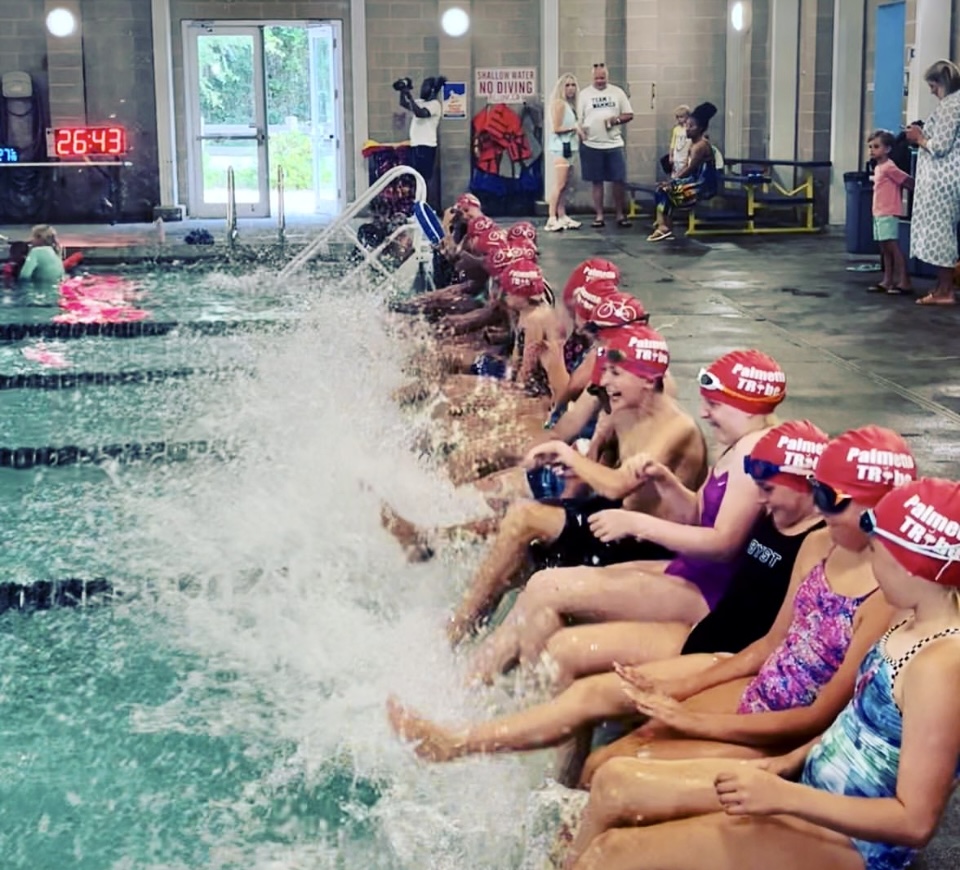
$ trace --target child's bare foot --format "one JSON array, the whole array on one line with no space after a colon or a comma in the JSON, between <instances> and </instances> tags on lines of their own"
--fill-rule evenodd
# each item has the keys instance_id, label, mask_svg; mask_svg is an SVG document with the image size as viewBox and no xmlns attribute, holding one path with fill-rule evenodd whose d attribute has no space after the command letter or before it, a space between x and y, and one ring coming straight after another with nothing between
<instances>
[{"instance_id":1,"label":"child's bare foot","mask_svg":"<svg viewBox=\"0 0 960 870\"><path fill-rule=\"evenodd\" d=\"M426 536L416 525L397 514L387 503L381 503L381 525L400 543L409 562L422 562L431 559L435 553L426 541Z\"/></svg>"},{"instance_id":2,"label":"child's bare foot","mask_svg":"<svg viewBox=\"0 0 960 870\"><path fill-rule=\"evenodd\" d=\"M446 631L448 639L452 647L456 647L474 631L475 627L475 621L456 613L449 617L447 621Z\"/></svg>"},{"instance_id":3,"label":"child's bare foot","mask_svg":"<svg viewBox=\"0 0 960 870\"><path fill-rule=\"evenodd\" d=\"M451 732L404 707L396 697L392 696L387 700L387 714L391 727L400 738L411 743L414 751L419 758L429 761L439 762L452 760L462 754L462 747Z\"/></svg>"}]
</instances>

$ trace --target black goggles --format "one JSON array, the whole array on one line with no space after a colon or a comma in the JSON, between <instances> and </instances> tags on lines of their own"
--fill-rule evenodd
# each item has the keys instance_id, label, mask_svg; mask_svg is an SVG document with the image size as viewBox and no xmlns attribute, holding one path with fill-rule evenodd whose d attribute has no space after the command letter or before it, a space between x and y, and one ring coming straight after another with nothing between
<instances>
[{"instance_id":1,"label":"black goggles","mask_svg":"<svg viewBox=\"0 0 960 870\"><path fill-rule=\"evenodd\" d=\"M809 480L809 470L790 466L782 466L767 460L744 456L744 472L756 481L766 481L781 473L803 476Z\"/></svg>"},{"instance_id":2,"label":"black goggles","mask_svg":"<svg viewBox=\"0 0 960 870\"><path fill-rule=\"evenodd\" d=\"M817 480L813 475L808 475L807 480L811 487L815 506L820 513L832 515L842 513L852 501L852 497L835 489L829 485Z\"/></svg>"}]
</instances>

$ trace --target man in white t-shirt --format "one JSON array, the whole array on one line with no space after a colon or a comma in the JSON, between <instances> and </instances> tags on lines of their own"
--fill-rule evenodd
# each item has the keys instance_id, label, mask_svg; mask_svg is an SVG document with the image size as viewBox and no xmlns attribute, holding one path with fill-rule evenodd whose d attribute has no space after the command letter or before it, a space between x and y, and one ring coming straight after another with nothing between
<instances>
[{"instance_id":1,"label":"man in white t-shirt","mask_svg":"<svg viewBox=\"0 0 960 870\"><path fill-rule=\"evenodd\" d=\"M413 116L410 123L409 136L412 154L412 165L429 184L434 169L438 144L437 132L442 115L442 103L437 97L446 80L442 77L437 78L429 77L421 84L420 99L413 99L410 89L400 89L400 106L412 112Z\"/></svg>"},{"instance_id":2,"label":"man in white t-shirt","mask_svg":"<svg viewBox=\"0 0 960 870\"><path fill-rule=\"evenodd\" d=\"M593 85L581 90L578 102L578 114L583 131L580 155L582 178L591 182L595 215L592 227L599 228L605 225L603 208L604 182L612 182L617 224L623 228L633 225L625 216L625 187L626 175L624 143L620 127L633 119L633 111L628 98L621 88L609 84L606 63L593 64Z\"/></svg>"}]
</instances>

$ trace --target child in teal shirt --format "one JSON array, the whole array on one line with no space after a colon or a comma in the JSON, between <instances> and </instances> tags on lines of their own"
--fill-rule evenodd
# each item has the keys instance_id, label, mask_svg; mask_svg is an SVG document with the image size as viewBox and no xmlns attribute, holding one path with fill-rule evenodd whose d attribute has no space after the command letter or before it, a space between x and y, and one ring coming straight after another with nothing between
<instances>
[{"instance_id":1,"label":"child in teal shirt","mask_svg":"<svg viewBox=\"0 0 960 870\"><path fill-rule=\"evenodd\" d=\"M62 281L65 276L65 272L60 252L60 248L55 229L51 226L43 224L32 227L30 243L31 249L20 271L19 276L21 280L32 280L39 283L53 284Z\"/></svg>"}]
</instances>

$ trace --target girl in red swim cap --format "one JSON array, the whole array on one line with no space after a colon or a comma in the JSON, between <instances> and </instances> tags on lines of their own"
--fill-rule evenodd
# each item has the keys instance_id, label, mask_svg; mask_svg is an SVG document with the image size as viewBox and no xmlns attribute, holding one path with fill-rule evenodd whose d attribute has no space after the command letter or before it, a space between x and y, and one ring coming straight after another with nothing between
<instances>
[{"instance_id":1,"label":"girl in red swim cap","mask_svg":"<svg viewBox=\"0 0 960 870\"><path fill-rule=\"evenodd\" d=\"M903 616L869 649L859 666L853 698L821 736L785 756L770 760L764 768L730 761L700 786L699 804L708 791L714 793L718 813L642 828L610 829L569 865L577 870L648 870L667 866L727 870L768 866L773 855L780 870L802 870L817 866L849 870L906 870L932 837L960 772L960 612L960 484L949 480L921 479L893 488L860 517L862 531L871 536L871 567L884 594Z\"/></svg>"}]
</instances>

